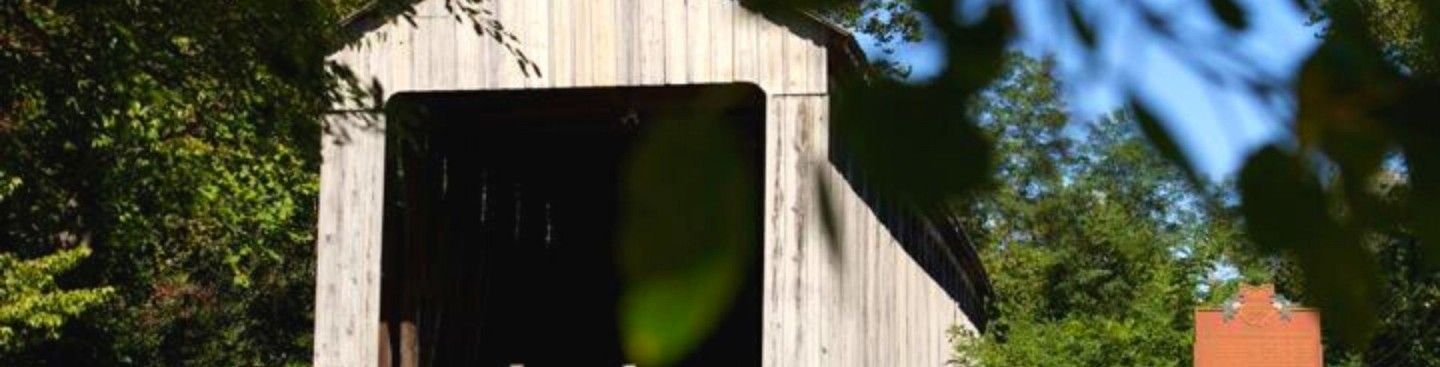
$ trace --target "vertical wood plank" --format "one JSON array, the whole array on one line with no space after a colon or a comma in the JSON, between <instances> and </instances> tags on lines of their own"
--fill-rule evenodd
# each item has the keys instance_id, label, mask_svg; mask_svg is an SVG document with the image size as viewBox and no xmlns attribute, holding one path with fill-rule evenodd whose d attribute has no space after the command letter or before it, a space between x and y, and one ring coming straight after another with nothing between
<instances>
[{"instance_id":1,"label":"vertical wood plank","mask_svg":"<svg viewBox=\"0 0 1440 367\"><path fill-rule=\"evenodd\" d=\"M799 321L796 326L797 342L796 347L801 363L805 365L818 365L819 343L823 336L817 307L817 283L824 280L817 278L814 263L816 259L807 227L810 215L807 211L810 202L810 192L806 190L807 176L804 171L805 149L806 142L804 132L806 120L802 117L807 113L802 98L786 96L787 126L784 130L788 140L786 153L789 157L786 168L788 178L787 187L793 199L786 205L792 214L788 224L794 232L794 238L791 242L792 261L795 267L795 287L792 291L800 301L794 311L798 316Z\"/></svg>"},{"instance_id":2,"label":"vertical wood plank","mask_svg":"<svg viewBox=\"0 0 1440 367\"><path fill-rule=\"evenodd\" d=\"M768 93L785 93L784 84L785 67L787 63L785 59L785 39L790 36L785 29L781 26L762 18L757 27L757 52L759 60L759 83Z\"/></svg>"},{"instance_id":3,"label":"vertical wood plank","mask_svg":"<svg viewBox=\"0 0 1440 367\"><path fill-rule=\"evenodd\" d=\"M763 21L759 15L740 7L734 14L733 45L733 54L734 80L741 82L749 82L758 84L760 63L757 54L757 29L759 22Z\"/></svg>"},{"instance_id":4,"label":"vertical wood plank","mask_svg":"<svg viewBox=\"0 0 1440 367\"><path fill-rule=\"evenodd\" d=\"M674 2L674 0L657 1L643 0L628 0L635 3L637 8L639 23L634 25L630 32L637 34L639 51L636 66L639 70L638 83L644 85L655 85L665 83L665 17L664 8L666 3Z\"/></svg>"},{"instance_id":5,"label":"vertical wood plank","mask_svg":"<svg viewBox=\"0 0 1440 367\"><path fill-rule=\"evenodd\" d=\"M446 0L424 0L413 4L414 16L419 17L425 17L444 16L449 15L449 11L446 8Z\"/></svg>"},{"instance_id":6,"label":"vertical wood plank","mask_svg":"<svg viewBox=\"0 0 1440 367\"><path fill-rule=\"evenodd\" d=\"M525 10L535 0L498 0L493 2L496 8L496 16L500 22L516 39L511 42L515 42L517 46L527 38L529 32L526 26ZM495 87L501 89L515 89L524 88L526 81L526 77L519 64L519 60L513 51L505 48L501 45L495 44L495 49L497 54L495 67L497 79Z\"/></svg>"},{"instance_id":7,"label":"vertical wood plank","mask_svg":"<svg viewBox=\"0 0 1440 367\"><path fill-rule=\"evenodd\" d=\"M418 26L415 30L412 40L416 48L413 54L412 64L414 68L414 88L420 90L430 90L453 89L456 79L456 67L455 58L457 50L455 46L455 22L453 18L446 16L418 16L414 19Z\"/></svg>"},{"instance_id":8,"label":"vertical wood plank","mask_svg":"<svg viewBox=\"0 0 1440 367\"><path fill-rule=\"evenodd\" d=\"M687 80L691 83L703 83L712 81L712 50L709 33L710 29L709 13L715 0L686 0L686 35L684 47L687 51L688 69L689 73Z\"/></svg>"},{"instance_id":9,"label":"vertical wood plank","mask_svg":"<svg viewBox=\"0 0 1440 367\"><path fill-rule=\"evenodd\" d=\"M780 321L766 321L764 360L771 365L815 365L842 366L943 364L948 359L950 347L944 333L951 324L964 323L958 308L910 255L828 162L829 97L806 93L774 96L771 101L778 126L766 130L779 136L767 141L776 168L767 167L767 172L778 172L770 182L776 192L767 194L767 223L777 223L766 228L775 234L767 236L767 261L766 302L778 302L782 305L766 305L765 315ZM826 174L842 184L834 185L845 231L841 259L828 252L818 216L818 200L809 181L815 179L806 164L824 164ZM844 272L836 272L835 262L844 264ZM802 84L797 90L811 89Z\"/></svg>"},{"instance_id":10,"label":"vertical wood plank","mask_svg":"<svg viewBox=\"0 0 1440 367\"><path fill-rule=\"evenodd\" d=\"M365 43L363 51L367 60L367 75L362 79L358 80L364 88L371 92L380 93L380 95L369 96L372 101L378 100L381 104L387 99L390 92L389 79L390 70L388 44L384 41L389 32L385 30L380 30L365 36ZM365 107L374 108L379 108L384 106L378 106L372 102ZM373 89L379 87L378 91Z\"/></svg>"},{"instance_id":11,"label":"vertical wood plank","mask_svg":"<svg viewBox=\"0 0 1440 367\"><path fill-rule=\"evenodd\" d=\"M552 83L548 77L549 71L545 69L549 66L550 54L550 2L546 0L523 0L524 35L519 41L524 54L539 71L533 69L526 71L524 87L529 88L541 88L550 87Z\"/></svg>"},{"instance_id":12,"label":"vertical wood plank","mask_svg":"<svg viewBox=\"0 0 1440 367\"><path fill-rule=\"evenodd\" d=\"M383 209L384 133L356 127L371 126L383 129L383 121L380 116L355 113L327 115L327 122L337 134L323 137L322 146L321 185L317 225L316 316L314 363L318 366L356 366L373 365L378 361L379 319L379 287L381 223Z\"/></svg>"},{"instance_id":13,"label":"vertical wood plank","mask_svg":"<svg viewBox=\"0 0 1440 367\"><path fill-rule=\"evenodd\" d=\"M817 28L816 40L812 40L806 60L809 64L808 69L810 72L807 79L809 81L808 88L811 93L827 93L828 89L829 76L828 71L828 51L825 45L825 38L831 37L829 35L821 32Z\"/></svg>"},{"instance_id":14,"label":"vertical wood plank","mask_svg":"<svg viewBox=\"0 0 1440 367\"><path fill-rule=\"evenodd\" d=\"M712 51L710 58L712 64L711 79L718 82L728 82L734 80L733 53L734 44L735 12L739 10L739 4L734 0L709 0L710 14L709 32Z\"/></svg>"},{"instance_id":15,"label":"vertical wood plank","mask_svg":"<svg viewBox=\"0 0 1440 367\"><path fill-rule=\"evenodd\" d=\"M411 36L412 51L410 55L411 75L412 80L411 89L418 90L427 90L432 88L431 83L434 79L431 74L434 69L431 64L432 59L431 54L435 48L433 44L435 40L432 23L436 22L433 16L417 16L412 19L414 23ZM431 6L434 1L425 1L417 4L417 12L421 12L418 8Z\"/></svg>"},{"instance_id":16,"label":"vertical wood plank","mask_svg":"<svg viewBox=\"0 0 1440 367\"><path fill-rule=\"evenodd\" d=\"M640 85L639 56L640 49L639 38L639 20L641 15L639 11L639 0L615 0L613 26L616 31L616 50L618 59L616 63L617 73L617 85Z\"/></svg>"},{"instance_id":17,"label":"vertical wood plank","mask_svg":"<svg viewBox=\"0 0 1440 367\"><path fill-rule=\"evenodd\" d=\"M362 70L363 64L356 61L358 55L354 52L349 50L351 46L327 57L326 61L349 67L351 71L357 79L363 78ZM340 100L332 102L330 108L334 110L349 110L358 108L348 97ZM342 86L339 88L348 88L348 86Z\"/></svg>"},{"instance_id":18,"label":"vertical wood plank","mask_svg":"<svg viewBox=\"0 0 1440 367\"><path fill-rule=\"evenodd\" d=\"M784 264L783 251L785 237L780 220L784 214L781 201L786 193L782 188L780 170L782 166L779 158L781 139L779 130L782 125L783 108L778 97L769 97L766 104L764 175L765 188L763 205L765 214L762 225L764 241L762 283L764 297L762 303L762 366L783 366L786 336L783 334L788 321L783 313L783 308L789 300L783 298L780 281L784 275Z\"/></svg>"},{"instance_id":19,"label":"vertical wood plank","mask_svg":"<svg viewBox=\"0 0 1440 367\"><path fill-rule=\"evenodd\" d=\"M808 67L810 63L808 59L811 42L800 35L792 34L785 34L783 49L785 68L782 88L788 93L803 93L810 92L805 89L808 84L808 78L811 71ZM792 29L803 30L804 26L792 25Z\"/></svg>"},{"instance_id":20,"label":"vertical wood plank","mask_svg":"<svg viewBox=\"0 0 1440 367\"><path fill-rule=\"evenodd\" d=\"M414 88L413 82L413 56L415 49L412 40L415 29L409 22L396 19L389 22L387 26L386 48L387 46L390 85L386 86L391 90L390 94L398 93Z\"/></svg>"},{"instance_id":21,"label":"vertical wood plank","mask_svg":"<svg viewBox=\"0 0 1440 367\"><path fill-rule=\"evenodd\" d=\"M484 64L483 48L482 44L488 40L482 38L475 30L476 23L470 16L462 16L459 24L454 27L454 33L456 56L456 88L461 89L478 89L483 88L482 79L487 69Z\"/></svg>"},{"instance_id":22,"label":"vertical wood plank","mask_svg":"<svg viewBox=\"0 0 1440 367\"><path fill-rule=\"evenodd\" d=\"M663 46L665 50L664 71L666 84L683 84L689 81L689 57L687 31L688 33L688 0L665 0L663 4L663 13L664 35Z\"/></svg>"},{"instance_id":23,"label":"vertical wood plank","mask_svg":"<svg viewBox=\"0 0 1440 367\"><path fill-rule=\"evenodd\" d=\"M503 73L508 65L509 51L505 49L504 45L494 39L495 32L504 32L509 35L512 30L508 27L501 29L496 29L490 24L482 25L487 31L483 34L476 34L480 39L478 45L480 49L479 63L481 68L479 85L483 89L496 89L500 87ZM500 12L503 5L496 1L486 1L481 4L488 14L478 14L477 22L487 23L499 20Z\"/></svg>"},{"instance_id":24,"label":"vertical wood plank","mask_svg":"<svg viewBox=\"0 0 1440 367\"><path fill-rule=\"evenodd\" d=\"M781 125L779 129L780 139L780 148L777 154L782 166L779 170L781 189L785 193L782 197L780 222L784 237L779 245L781 256L779 263L784 267L784 277L778 281L783 294L780 298L794 301L783 308L788 323L782 326L787 343L785 349L799 366L808 364L806 345L810 337L804 327L809 326L804 307L808 300L803 295L804 270L802 254L799 253L801 232L797 230L796 217L798 193L795 183L795 168L796 164L794 107L793 100L785 96L776 98L782 107Z\"/></svg>"},{"instance_id":25,"label":"vertical wood plank","mask_svg":"<svg viewBox=\"0 0 1440 367\"><path fill-rule=\"evenodd\" d=\"M574 26L574 7L576 1L584 2L584 0L550 0L550 15L549 24L550 44L548 77L553 87L569 87L575 85L574 72L574 62L575 58L574 49L576 32Z\"/></svg>"},{"instance_id":26,"label":"vertical wood plank","mask_svg":"<svg viewBox=\"0 0 1440 367\"><path fill-rule=\"evenodd\" d=\"M592 33L593 9L595 2L588 0L576 0L571 3L573 10L574 52L572 61L574 65L575 81L575 86L585 87L595 85L595 74L596 43Z\"/></svg>"},{"instance_id":27,"label":"vertical wood plank","mask_svg":"<svg viewBox=\"0 0 1440 367\"><path fill-rule=\"evenodd\" d=\"M619 71L620 51L617 46L619 42L616 23L616 14L617 0L584 0L589 3L590 35L593 44L592 53L593 66L592 70L594 86L613 86L619 84Z\"/></svg>"}]
</instances>

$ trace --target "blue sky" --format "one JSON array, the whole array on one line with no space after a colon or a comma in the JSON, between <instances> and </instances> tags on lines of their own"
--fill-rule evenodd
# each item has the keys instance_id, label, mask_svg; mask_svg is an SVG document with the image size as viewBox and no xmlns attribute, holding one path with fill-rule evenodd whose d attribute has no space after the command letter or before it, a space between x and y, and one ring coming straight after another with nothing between
<instances>
[{"instance_id":1,"label":"blue sky","mask_svg":"<svg viewBox=\"0 0 1440 367\"><path fill-rule=\"evenodd\" d=\"M1214 180L1232 176L1250 152L1264 144L1285 137L1292 111L1287 101L1262 101L1231 77L1261 75L1288 83L1304 60L1318 43L1316 28L1306 25L1307 18L1290 1L1238 0L1247 12L1249 27L1243 32L1231 32L1216 20L1205 1L1175 0L1108 0L1080 1L1082 15L1097 25L1095 32L1100 48L1088 53L1070 34L1064 23L1067 15L1052 12L1060 2L1045 0L1014 0L1014 10L1020 19L1020 35L1014 46L1028 54L1055 56L1058 75L1074 120L1085 121L1116 108L1134 96L1167 121L1167 128L1180 134L1180 143L1199 170ZM901 45L892 57L911 65L918 80L936 74L947 58L937 40L930 39L918 44ZM1153 9L1160 9L1173 21L1178 33L1192 42L1186 47L1174 47L1143 28L1135 2L1143 2ZM1184 60L1198 56L1217 61L1220 78L1208 78ZM872 57L884 57L868 38L859 40ZM1225 63L1219 55L1225 52L1240 56L1241 63Z\"/></svg>"}]
</instances>

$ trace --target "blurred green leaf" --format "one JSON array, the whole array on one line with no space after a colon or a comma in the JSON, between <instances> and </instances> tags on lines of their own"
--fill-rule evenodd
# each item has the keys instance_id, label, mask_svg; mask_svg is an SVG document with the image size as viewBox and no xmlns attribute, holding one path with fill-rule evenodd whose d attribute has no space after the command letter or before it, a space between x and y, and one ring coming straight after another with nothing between
<instances>
[{"instance_id":1,"label":"blurred green leaf","mask_svg":"<svg viewBox=\"0 0 1440 367\"><path fill-rule=\"evenodd\" d=\"M1440 115L1440 105L1434 102L1440 97L1440 87L1432 84L1421 84L1412 87L1414 91L1408 98L1400 100L1396 105L1395 116L1388 120L1393 128L1406 164L1409 194L1404 201L1409 210L1407 224L1420 239L1421 256L1431 269L1440 269L1440 124L1434 123Z\"/></svg>"},{"instance_id":2,"label":"blurred green leaf","mask_svg":"<svg viewBox=\"0 0 1440 367\"><path fill-rule=\"evenodd\" d=\"M1094 32L1089 23L1084 18L1080 12L1078 3L1074 2L1065 2L1065 10L1069 20L1070 28L1074 30L1076 34L1085 46L1092 49L1096 47L1096 40Z\"/></svg>"},{"instance_id":3,"label":"blurred green leaf","mask_svg":"<svg viewBox=\"0 0 1440 367\"><path fill-rule=\"evenodd\" d=\"M1336 222L1331 216L1325 193L1315 174L1295 155L1275 146L1268 146L1258 151L1248 159L1240 175L1239 187L1242 201L1242 211L1247 231L1261 249L1274 254L1292 254L1302 267L1314 305L1333 315L1346 315L1328 321L1344 342L1352 346L1365 346L1378 319L1375 303L1378 299L1378 271L1373 258L1362 246L1359 234L1354 230Z\"/></svg>"},{"instance_id":4,"label":"blurred green leaf","mask_svg":"<svg viewBox=\"0 0 1440 367\"><path fill-rule=\"evenodd\" d=\"M986 9L988 16L973 24L954 23L954 19L943 17L936 17L934 13L928 13L939 22L949 21L942 29L947 51L950 55L963 55L963 57L949 57L943 72L938 79L929 84L931 96L950 98L941 105L930 105L928 108L943 112L940 118L948 118L951 108L958 108L969 102L984 88L992 84L1002 70L1005 60L1006 46L1014 30L1008 7L993 6ZM952 3L949 9L954 9ZM963 120L949 120L957 122Z\"/></svg>"},{"instance_id":5,"label":"blurred green leaf","mask_svg":"<svg viewBox=\"0 0 1440 367\"><path fill-rule=\"evenodd\" d=\"M1333 228L1334 224L1328 217L1323 190L1315 178L1297 157L1273 145L1259 150L1248 159L1240 174L1239 187L1243 205L1242 210L1250 234L1263 249L1274 252L1320 243Z\"/></svg>"},{"instance_id":6,"label":"blurred green leaf","mask_svg":"<svg viewBox=\"0 0 1440 367\"><path fill-rule=\"evenodd\" d=\"M622 292L620 320L626 354L640 365L666 365L677 362L706 337L729 308L745 276L761 235L755 223L760 186L753 175L756 168L747 160L739 142L741 137L733 121L727 121L717 115L675 114L659 117L640 139L625 175L618 263L629 284ZM725 106L724 98L712 96L703 106Z\"/></svg>"},{"instance_id":7,"label":"blurred green leaf","mask_svg":"<svg viewBox=\"0 0 1440 367\"><path fill-rule=\"evenodd\" d=\"M888 81L880 81L872 85L847 88L838 95L832 129L848 159L855 161L860 176L866 185L907 210L926 212L944 210L949 201L963 197L988 180L991 169L991 144L980 132L961 104L954 101L963 97L934 87L905 85Z\"/></svg>"},{"instance_id":8,"label":"blurred green leaf","mask_svg":"<svg viewBox=\"0 0 1440 367\"><path fill-rule=\"evenodd\" d=\"M1244 11L1235 0L1207 0L1212 11L1221 21L1233 30L1244 30L1249 25Z\"/></svg>"},{"instance_id":9,"label":"blurred green leaf","mask_svg":"<svg viewBox=\"0 0 1440 367\"><path fill-rule=\"evenodd\" d=\"M1175 141L1173 136L1149 110L1140 103L1132 102L1129 107L1135 114L1135 119L1145 137L1166 159L1179 168L1193 187L1199 189L1206 187L1205 183L1198 176L1188 157Z\"/></svg>"}]
</instances>

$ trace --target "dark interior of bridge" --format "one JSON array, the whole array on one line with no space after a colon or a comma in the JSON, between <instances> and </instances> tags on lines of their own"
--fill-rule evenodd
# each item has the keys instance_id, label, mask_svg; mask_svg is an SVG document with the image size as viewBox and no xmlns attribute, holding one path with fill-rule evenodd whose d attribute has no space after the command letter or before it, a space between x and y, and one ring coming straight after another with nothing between
<instances>
[{"instance_id":1,"label":"dark interior of bridge","mask_svg":"<svg viewBox=\"0 0 1440 367\"><path fill-rule=\"evenodd\" d=\"M622 365L625 361L617 318L617 303L626 283L615 263L617 217L624 200L621 196L622 172L636 140L655 116L696 112L705 93L743 94L722 108L725 117L746 134L748 161L753 163L759 181L763 140L764 98L757 88L726 85L701 87L667 87L432 93L398 96L390 102L391 147L387 159L387 206L382 284L382 366L425 365ZM748 279L718 329L682 365L757 365L761 352L760 238L756 238ZM757 229L762 215L755 212Z\"/></svg>"}]
</instances>

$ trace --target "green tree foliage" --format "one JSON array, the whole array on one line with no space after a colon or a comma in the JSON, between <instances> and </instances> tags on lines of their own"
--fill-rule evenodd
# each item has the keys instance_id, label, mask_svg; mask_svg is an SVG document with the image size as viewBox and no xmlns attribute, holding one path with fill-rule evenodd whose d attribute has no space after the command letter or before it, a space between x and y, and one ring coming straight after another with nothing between
<instances>
[{"instance_id":1,"label":"green tree foliage","mask_svg":"<svg viewBox=\"0 0 1440 367\"><path fill-rule=\"evenodd\" d=\"M178 1L69 2L21 0L0 4L0 181L10 186L0 201L0 252L6 259L38 257L65 264L78 261L74 270L54 279L61 288L82 288L56 312L38 319L55 338L0 351L0 365L301 365L309 359L313 296L313 246L321 114L340 99L364 97L347 71L323 59L348 40L338 25L343 16L370 2L355 0L210 2ZM409 16L414 0L387 0L368 4L384 15ZM50 285L6 282L0 294L31 294ZM82 296L113 288L114 297L100 305ZM73 248L87 243L94 253L82 261ZM475 10L477 1L454 0L460 9ZM495 30L493 22L479 22L476 32ZM96 311L76 314L87 305Z\"/></svg>"},{"instance_id":2,"label":"green tree foliage","mask_svg":"<svg viewBox=\"0 0 1440 367\"><path fill-rule=\"evenodd\" d=\"M65 322L111 298L115 289L108 287L68 290L60 290L55 279L60 274L73 268L92 253L88 247L74 247L33 259L23 260L10 253L0 253L0 354L14 353L27 348L36 343L59 338L58 330ZM9 196L19 184L18 178L0 182L0 202Z\"/></svg>"},{"instance_id":3,"label":"green tree foliage","mask_svg":"<svg viewBox=\"0 0 1440 367\"><path fill-rule=\"evenodd\" d=\"M1370 36L1384 56L1407 71L1433 76L1439 66L1434 44L1426 44L1424 34L1427 30L1424 17L1425 8L1415 1L1403 0L1344 0L1353 4L1331 4L1327 7L1318 7L1311 9L1312 19L1317 22L1328 21L1329 13L1336 10L1345 11L1359 11L1363 13L1364 21ZM1349 10L1338 8L1355 6Z\"/></svg>"},{"instance_id":4,"label":"green tree foliage","mask_svg":"<svg viewBox=\"0 0 1440 367\"><path fill-rule=\"evenodd\" d=\"M1354 348L1332 342L1327 346L1337 354L1362 360L1367 366L1440 366L1440 303L1440 274L1424 264L1419 256L1420 246L1413 236L1400 234L1386 239L1376 253L1382 266L1383 293L1379 308L1380 322L1376 329L1375 337L1366 347Z\"/></svg>"},{"instance_id":5,"label":"green tree foliage","mask_svg":"<svg viewBox=\"0 0 1440 367\"><path fill-rule=\"evenodd\" d=\"M860 0L838 3L831 7L820 9L823 16L828 20L853 31L871 38L876 49L888 56L893 55L898 46L909 43L915 43L924 39L924 25L920 13L915 9L911 0ZM909 65L886 58L877 58L872 60L873 67L877 73L896 79L904 79L910 75L911 69Z\"/></svg>"},{"instance_id":6,"label":"green tree foliage","mask_svg":"<svg viewBox=\"0 0 1440 367\"><path fill-rule=\"evenodd\" d=\"M339 27L342 17L366 6L384 16L409 16L415 0L246 1L241 3L174 1L126 2L68 2L21 0L0 4L0 181L9 186L0 201L0 255L17 269L33 269L19 258L39 258L40 263L69 262L75 269L50 280L27 270L23 283L4 283L3 294L64 297L39 314L26 303L4 304L19 320L39 322L46 336L20 347L0 349L0 365L298 365L308 361L313 301L313 245L319 137L322 113L337 100L364 97L363 81L348 79L348 72L323 58L349 40ZM883 41L915 38L916 17L860 20L881 1L831 13L834 19L866 29ZM448 6L469 17L486 18L477 0L449 0ZM503 43L507 38L500 23L482 18L475 30ZM72 248L87 244L94 254L86 258ZM105 303L92 296L113 294Z\"/></svg>"},{"instance_id":7,"label":"green tree foliage","mask_svg":"<svg viewBox=\"0 0 1440 367\"><path fill-rule=\"evenodd\" d=\"M90 249L83 247L63 250L44 257L22 261L9 254L0 254L0 312L0 352L11 352L23 349L38 341L53 340L59 337L58 329L69 319L91 309L110 298L114 289L109 287L73 290L59 290L55 282L56 275L72 268L90 254Z\"/></svg>"},{"instance_id":8,"label":"green tree foliage","mask_svg":"<svg viewBox=\"0 0 1440 367\"><path fill-rule=\"evenodd\" d=\"M1419 240L1410 229L1401 226L1387 229L1365 239L1367 253L1376 258L1382 279L1376 302L1379 319L1374 338L1365 346L1346 345L1330 335L1326 338L1327 365L1338 366L1440 366L1440 272L1426 264L1421 252ZM1301 303L1315 296L1308 293L1306 281L1301 270L1292 259L1278 258L1270 264L1276 284L1285 293ZM1373 188L1382 200L1403 200L1407 195L1407 180L1402 172L1388 170L1375 183Z\"/></svg>"},{"instance_id":9,"label":"green tree foliage","mask_svg":"<svg viewBox=\"0 0 1440 367\"><path fill-rule=\"evenodd\" d=\"M1207 1L1216 22L1227 27L1217 36L1196 36L1185 32L1174 12L1154 2L1136 1L1081 2L1069 1L1045 3L1043 12L1019 11L1020 2L973 3L953 0L915 0L909 4L927 20L950 56L938 77L922 83L884 88L884 98L835 99L839 104L834 123L928 126L934 124L977 126L976 119L932 102L935 96L953 102L973 99L988 84L1000 77L1002 56L1022 21L1061 25L1053 36L1098 56L1107 42L1126 42L1126 38L1097 38L1097 30L1110 26L1104 12L1114 9L1129 12L1143 20L1135 30L1176 51L1183 65L1208 78L1209 87L1240 86L1259 101L1297 101L1293 106L1277 107L1277 115L1294 115L1289 137L1257 151L1248 158L1237 182L1241 224L1250 240L1243 246L1257 257L1284 256L1293 260L1307 287L1310 303L1342 318L1325 318L1335 337L1353 346L1367 345L1379 322L1383 275L1375 255L1365 249L1366 238L1400 224L1411 229L1417 241L1417 256L1428 267L1440 266L1440 129L1433 122L1440 112L1440 80L1427 70L1426 55L1435 55L1440 46L1440 4L1424 0L1295 2L1325 16L1321 44L1294 78L1270 72L1254 57L1233 51L1232 36L1251 31L1249 6L1233 0ZM985 174L989 160L958 148L936 148L917 155L880 149L856 151L858 170L886 173L885 165L939 175L874 174L871 181L883 181L881 194L901 202L916 194L950 203L974 192L980 182L952 179L948 175ZM1139 95L1132 95L1136 123L1161 154L1195 178L1187 153L1177 148L1176 138ZM935 140L953 139L955 135L920 133L928 129L853 129L868 136L850 137L892 146L938 146ZM1404 200L1382 200L1368 188L1386 162L1394 162L1404 173L1409 186ZM752 0L761 9L838 6L843 0ZM976 132L960 127L957 134L975 142ZM849 93L874 86L850 85L834 93ZM936 202L910 203L918 210L931 210ZM880 119L866 110L900 111ZM1400 13L1417 20L1397 21L1389 15ZM912 106L897 101L928 101Z\"/></svg>"},{"instance_id":10,"label":"green tree foliage","mask_svg":"<svg viewBox=\"0 0 1440 367\"><path fill-rule=\"evenodd\" d=\"M46 328L60 336L0 353L1 365L277 365L307 361L313 272L312 247L320 112L341 96L343 72L323 60L339 39L336 23L344 9L327 1L253 1L241 3L174 1L136 2L64 2L19 0L0 6L0 180L15 186L0 202L0 254L79 262L75 269L54 280L62 287L107 287L116 296L100 305L84 297L56 304L71 321L61 328L58 317L45 318ZM71 248L87 243L94 253L82 262ZM95 312L73 315L79 306L96 307ZM25 288L7 283L4 292L23 292Z\"/></svg>"},{"instance_id":11,"label":"green tree foliage","mask_svg":"<svg viewBox=\"0 0 1440 367\"><path fill-rule=\"evenodd\" d=\"M961 332L956 359L990 366L1189 366L1193 310L1208 294L1198 291L1219 258L1217 241L1229 241L1224 228L1212 228L1206 198L1195 193L1185 175L1162 159L1136 129L1129 114L1120 111L1088 125L1086 133L1066 129L1068 119L1046 63L1012 55L1012 64L996 87L987 91L975 111L987 135L993 137L998 151L997 182L992 192L977 199L967 221L996 290L995 320L985 334L973 339Z\"/></svg>"},{"instance_id":12,"label":"green tree foliage","mask_svg":"<svg viewBox=\"0 0 1440 367\"><path fill-rule=\"evenodd\" d=\"M893 53L898 44L920 42L924 37L922 19L910 0L859 0L861 1L842 2L828 8L821 9L827 18L846 28L873 38L882 51L886 53Z\"/></svg>"},{"instance_id":13,"label":"green tree foliage","mask_svg":"<svg viewBox=\"0 0 1440 367\"><path fill-rule=\"evenodd\" d=\"M55 281L64 290L115 286L115 298L58 329L63 337L0 356L0 364L135 364L270 365L303 362L308 356L316 152L320 113L335 100L351 97L345 72L325 62L324 55L346 41L336 23L359 2L257 0L239 3L179 1L72 2L21 0L0 4L0 182L14 183L13 192L0 201L0 251L18 258L39 258L88 243L94 254ZM1440 131L1432 122L1440 113L1440 86L1427 58L1440 48L1440 4L1421 0L1358 2L1334 0L1317 9L1328 25L1320 48L1306 63L1297 81L1244 72L1221 82L1245 85L1266 101L1298 90L1292 139L1251 156L1238 182L1241 220L1255 254L1291 258L1311 303L1346 318L1326 318L1338 337L1355 345L1367 345L1387 308L1378 305L1386 279L1384 252L1368 251L1366 238L1402 226L1414 237L1414 258L1428 269L1440 263ZM760 11L834 9L862 31L874 23L856 9L883 9L893 14L872 31L906 39L919 24L929 24L950 57L937 78L913 85L879 79L842 81L834 91L834 124L856 165L886 202L927 214L950 215L987 182L997 150L981 127L985 119L960 107L1002 76L1003 57L1022 15L1005 2L804 0L745 0ZM1149 2L1126 2L1146 17L1138 26L1181 49L1226 48L1230 44L1176 33L1170 16ZM1048 3L1049 14L1069 14L1064 40L1101 50L1095 30L1107 19L1087 13L1095 7L1068 1ZM1171 132L1138 102L1133 119L1161 155L1193 175ZM1395 162L1407 185L1400 200L1386 200L1369 188L1385 162ZM1246 8L1230 0L1208 1L1218 21L1242 33L1250 20ZM1197 56L1187 64L1212 74L1225 72L1214 64L1249 65L1257 61L1225 53L1219 63ZM414 1L386 0L372 5L384 15L404 15ZM1128 193L1135 188L1115 183L1093 188ZM1132 206L1114 204L1117 218L1134 215ZM1388 23L1400 12L1419 20ZM1136 236L1164 236L1174 228Z\"/></svg>"},{"instance_id":14,"label":"green tree foliage","mask_svg":"<svg viewBox=\"0 0 1440 367\"><path fill-rule=\"evenodd\" d=\"M24 349L37 342L56 339L59 335L58 330L65 322L111 298L114 290L109 287L67 290L60 290L54 279L61 273L71 269L91 253L89 247L76 247L62 250L46 256L23 260L10 253L0 253L0 353L11 353ZM17 180L0 181L0 200L8 197L18 184Z\"/></svg>"}]
</instances>

